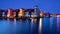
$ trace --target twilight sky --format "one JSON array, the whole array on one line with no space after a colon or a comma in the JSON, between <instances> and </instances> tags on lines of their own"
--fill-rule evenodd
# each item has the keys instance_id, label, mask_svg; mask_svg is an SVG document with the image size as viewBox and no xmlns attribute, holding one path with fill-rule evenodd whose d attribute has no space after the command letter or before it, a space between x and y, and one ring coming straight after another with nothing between
<instances>
[{"instance_id":1,"label":"twilight sky","mask_svg":"<svg viewBox=\"0 0 60 34\"><path fill-rule=\"evenodd\" d=\"M60 14L60 0L0 0L0 9L4 9L5 10L9 8L15 9L22 8L34 8L35 5L38 5L40 10L42 10L46 13L47 12L53 13L57 13Z\"/></svg>"}]
</instances>

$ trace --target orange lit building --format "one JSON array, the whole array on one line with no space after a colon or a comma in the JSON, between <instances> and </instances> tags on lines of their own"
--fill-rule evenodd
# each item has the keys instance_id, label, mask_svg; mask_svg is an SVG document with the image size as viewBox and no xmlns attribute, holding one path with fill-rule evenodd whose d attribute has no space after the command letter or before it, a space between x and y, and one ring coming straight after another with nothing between
<instances>
[{"instance_id":1,"label":"orange lit building","mask_svg":"<svg viewBox=\"0 0 60 34\"><path fill-rule=\"evenodd\" d=\"M40 17L44 17L44 14L41 10L40 15Z\"/></svg>"},{"instance_id":2,"label":"orange lit building","mask_svg":"<svg viewBox=\"0 0 60 34\"><path fill-rule=\"evenodd\" d=\"M14 18L14 10L10 9L8 9L7 17L10 18Z\"/></svg>"},{"instance_id":3,"label":"orange lit building","mask_svg":"<svg viewBox=\"0 0 60 34\"><path fill-rule=\"evenodd\" d=\"M22 8L21 8L18 13L18 17L24 17L25 10Z\"/></svg>"}]
</instances>

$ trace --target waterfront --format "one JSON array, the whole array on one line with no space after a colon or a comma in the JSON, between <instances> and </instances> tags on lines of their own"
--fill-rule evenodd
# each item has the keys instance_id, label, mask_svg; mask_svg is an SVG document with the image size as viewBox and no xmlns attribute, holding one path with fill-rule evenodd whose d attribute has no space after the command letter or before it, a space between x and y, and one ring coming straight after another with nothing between
<instances>
[{"instance_id":1,"label":"waterfront","mask_svg":"<svg viewBox=\"0 0 60 34\"><path fill-rule=\"evenodd\" d=\"M29 20L31 19L21 20L22 19L18 20L14 19L15 20L6 20L4 19L0 20L0 34L60 34L59 31L60 33L60 18L56 18L50 17L52 18L40 18L39 20L33 19Z\"/></svg>"}]
</instances>

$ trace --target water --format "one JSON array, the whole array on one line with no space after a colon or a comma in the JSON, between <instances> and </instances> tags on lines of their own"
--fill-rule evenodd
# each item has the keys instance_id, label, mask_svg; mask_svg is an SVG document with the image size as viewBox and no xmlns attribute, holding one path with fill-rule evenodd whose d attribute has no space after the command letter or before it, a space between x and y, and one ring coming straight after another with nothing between
<instances>
[{"instance_id":1,"label":"water","mask_svg":"<svg viewBox=\"0 0 60 34\"><path fill-rule=\"evenodd\" d=\"M17 19L11 20L4 20L6 19L0 20L0 34L60 34L60 18L40 18L39 20L35 19L28 20L30 19L23 20L19 19L21 20L15 20Z\"/></svg>"}]
</instances>

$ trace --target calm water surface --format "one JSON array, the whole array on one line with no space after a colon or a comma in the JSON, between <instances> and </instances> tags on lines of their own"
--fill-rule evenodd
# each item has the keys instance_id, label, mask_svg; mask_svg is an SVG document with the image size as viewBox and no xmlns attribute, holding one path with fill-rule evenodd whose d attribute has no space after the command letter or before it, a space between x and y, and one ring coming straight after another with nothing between
<instances>
[{"instance_id":1,"label":"calm water surface","mask_svg":"<svg viewBox=\"0 0 60 34\"><path fill-rule=\"evenodd\" d=\"M21 20L15 20L17 19L11 20L4 20L6 19L0 20L0 34L60 34L60 18L41 18L38 20L34 19L28 20L30 19L23 20L19 19Z\"/></svg>"}]
</instances>

